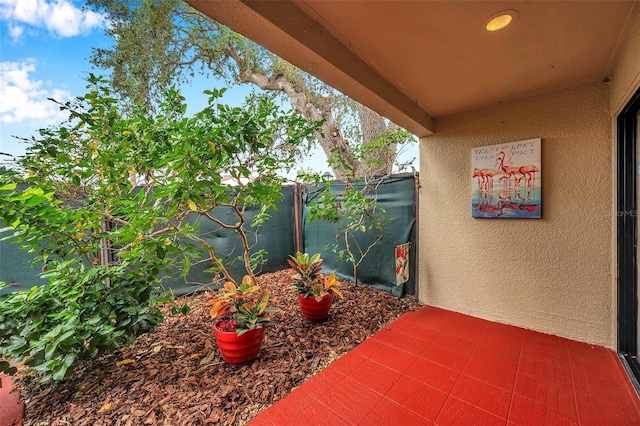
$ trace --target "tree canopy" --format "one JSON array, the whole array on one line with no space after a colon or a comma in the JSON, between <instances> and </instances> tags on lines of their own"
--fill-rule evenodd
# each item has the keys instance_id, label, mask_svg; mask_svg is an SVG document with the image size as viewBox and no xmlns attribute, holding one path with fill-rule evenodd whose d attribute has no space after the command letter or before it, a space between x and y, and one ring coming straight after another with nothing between
<instances>
[{"instance_id":1,"label":"tree canopy","mask_svg":"<svg viewBox=\"0 0 640 426\"><path fill-rule=\"evenodd\" d=\"M337 178L343 178L383 175L391 172L399 146L412 139L410 134L368 108L350 99L248 39L206 16L179 0L88 0L88 6L107 15L112 24L106 31L115 40L112 48L95 48L91 60L95 66L111 71L111 83L124 101L134 104L144 103L151 109L162 90L171 84L185 82L196 73L212 74L231 84L251 84L262 90L275 92L287 98L292 108L310 121L324 121L315 136ZM361 147L380 136L386 139L384 144L378 143L373 149Z\"/></svg>"}]
</instances>

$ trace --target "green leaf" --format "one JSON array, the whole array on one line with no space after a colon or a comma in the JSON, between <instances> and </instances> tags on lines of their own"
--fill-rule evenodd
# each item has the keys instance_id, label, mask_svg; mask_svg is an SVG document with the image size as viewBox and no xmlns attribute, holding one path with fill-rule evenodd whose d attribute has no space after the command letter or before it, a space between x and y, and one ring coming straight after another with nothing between
<instances>
[{"instance_id":1,"label":"green leaf","mask_svg":"<svg viewBox=\"0 0 640 426\"><path fill-rule=\"evenodd\" d=\"M31 207L37 206L45 201L47 201L47 197L42 196L38 195L33 195L35 196L30 197L25 203L26 206Z\"/></svg>"},{"instance_id":2,"label":"green leaf","mask_svg":"<svg viewBox=\"0 0 640 426\"><path fill-rule=\"evenodd\" d=\"M69 367L63 364L62 364L54 371L52 376L53 380L59 381L63 380L66 376L68 368Z\"/></svg>"},{"instance_id":3,"label":"green leaf","mask_svg":"<svg viewBox=\"0 0 640 426\"><path fill-rule=\"evenodd\" d=\"M17 186L17 184L15 183L11 183L0 186L0 191L6 191L15 190Z\"/></svg>"},{"instance_id":4,"label":"green leaf","mask_svg":"<svg viewBox=\"0 0 640 426\"><path fill-rule=\"evenodd\" d=\"M77 327L77 320L76 320L74 325L73 323L74 328L67 331L57 338L55 343L58 345L62 344L77 333L77 331L75 327Z\"/></svg>"},{"instance_id":5,"label":"green leaf","mask_svg":"<svg viewBox=\"0 0 640 426\"><path fill-rule=\"evenodd\" d=\"M76 359L76 355L73 353L67 353L69 354L65 355L62 361L62 364L68 368L74 365Z\"/></svg>"},{"instance_id":6,"label":"green leaf","mask_svg":"<svg viewBox=\"0 0 640 426\"><path fill-rule=\"evenodd\" d=\"M166 253L163 247L161 246L157 246L156 249L156 256L160 259L164 259Z\"/></svg>"}]
</instances>

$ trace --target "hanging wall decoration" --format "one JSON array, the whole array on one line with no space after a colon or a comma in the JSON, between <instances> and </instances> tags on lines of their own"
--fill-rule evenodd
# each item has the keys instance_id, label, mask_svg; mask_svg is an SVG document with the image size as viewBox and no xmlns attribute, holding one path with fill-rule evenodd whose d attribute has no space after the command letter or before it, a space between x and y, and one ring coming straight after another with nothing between
<instances>
[{"instance_id":1,"label":"hanging wall decoration","mask_svg":"<svg viewBox=\"0 0 640 426\"><path fill-rule=\"evenodd\" d=\"M495 145L473 148L472 153L471 179L472 183L472 217L481 218L541 218L541 138L533 139Z\"/></svg>"},{"instance_id":2,"label":"hanging wall decoration","mask_svg":"<svg viewBox=\"0 0 640 426\"><path fill-rule=\"evenodd\" d=\"M396 284L399 286L403 284L408 281L409 277L409 251L411 243L405 243L395 247L395 255L396 277Z\"/></svg>"}]
</instances>

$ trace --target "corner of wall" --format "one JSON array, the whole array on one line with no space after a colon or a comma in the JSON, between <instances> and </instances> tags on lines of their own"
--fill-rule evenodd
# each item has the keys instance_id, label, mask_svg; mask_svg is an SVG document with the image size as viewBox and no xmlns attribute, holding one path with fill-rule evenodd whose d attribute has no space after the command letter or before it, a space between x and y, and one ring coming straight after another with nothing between
<instances>
[{"instance_id":1,"label":"corner of wall","mask_svg":"<svg viewBox=\"0 0 640 426\"><path fill-rule=\"evenodd\" d=\"M611 122L608 84L597 82L438 119L438 133L420 140L422 190L420 196L420 300L429 304L483 318L610 347L614 345L612 308L611 207L612 196L611 153ZM471 148L542 137L542 219L471 219Z\"/></svg>"}]
</instances>

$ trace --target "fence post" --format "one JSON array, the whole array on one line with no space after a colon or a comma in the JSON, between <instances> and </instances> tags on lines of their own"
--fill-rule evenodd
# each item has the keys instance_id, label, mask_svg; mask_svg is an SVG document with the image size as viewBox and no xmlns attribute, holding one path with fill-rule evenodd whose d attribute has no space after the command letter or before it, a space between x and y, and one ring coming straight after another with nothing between
<instances>
[{"instance_id":1,"label":"fence post","mask_svg":"<svg viewBox=\"0 0 640 426\"><path fill-rule=\"evenodd\" d=\"M304 239L303 230L304 232L302 209L302 196L305 190L305 186L300 183L296 182L294 188L293 196L294 218L294 244L296 252L304 252Z\"/></svg>"}]
</instances>

